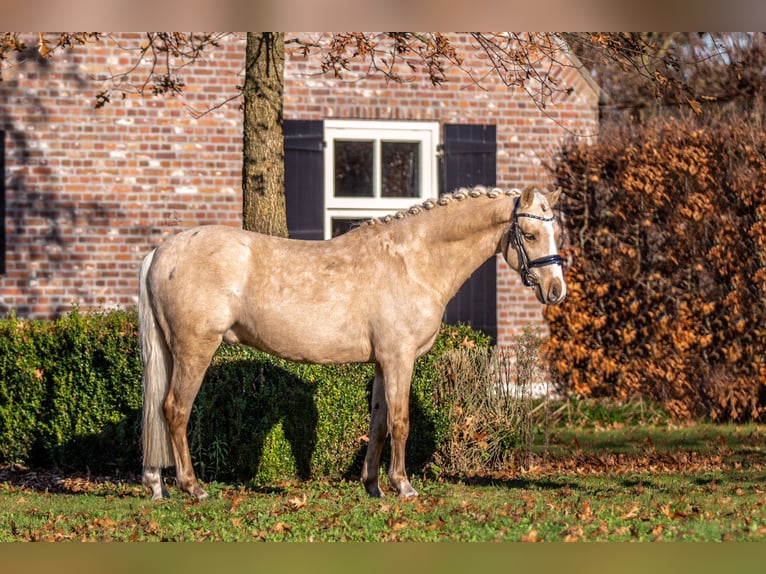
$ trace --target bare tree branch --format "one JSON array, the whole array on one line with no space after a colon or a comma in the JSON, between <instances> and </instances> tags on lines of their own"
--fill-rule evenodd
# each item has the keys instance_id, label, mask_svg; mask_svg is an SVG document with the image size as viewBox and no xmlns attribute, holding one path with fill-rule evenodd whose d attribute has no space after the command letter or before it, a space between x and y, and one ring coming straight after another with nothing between
<instances>
[{"instance_id":1,"label":"bare tree branch","mask_svg":"<svg viewBox=\"0 0 766 574\"><path fill-rule=\"evenodd\" d=\"M444 84L460 72L474 85L485 90L491 81L523 89L540 110L546 112L557 99L571 93L571 86L561 85L561 74L567 67L586 71L569 57L572 49L605 92L613 95L613 107L643 107L661 105L687 106L699 113L701 102L726 101L766 91L766 80L761 72L766 64L766 36L759 33L618 33L586 32L561 34L505 32L467 33L473 47L462 54L446 34L435 32L341 32L299 36L285 41L286 48L300 55L316 57L319 74L359 81L376 75L388 82L404 83L423 76L434 85ZM185 86L182 70L218 46L228 33L148 32L139 46L119 46L134 58L126 70L111 70L99 79L109 85L96 95L96 108L108 104L115 95L146 94L171 97L182 93ZM115 36L91 32L38 34L34 40L25 39L17 32L0 32L0 72L33 58L46 58L72 47L106 40L119 44ZM236 93L203 111L186 106L190 113L197 118L241 97L241 86Z\"/></svg>"},{"instance_id":2,"label":"bare tree branch","mask_svg":"<svg viewBox=\"0 0 766 574\"><path fill-rule=\"evenodd\" d=\"M150 86L153 96L174 96L182 93L185 83L180 74L181 70L204 57L205 52L217 47L228 33L192 33L170 32L146 32L146 40L137 48L123 46L110 34L108 38L126 52L135 52L133 63L127 70L118 72L109 71L108 75L101 80L111 83L110 87L103 90L96 95L96 107L102 107L111 101L112 93L118 93L122 95L133 94L143 95ZM139 68L147 62L151 68L143 74L138 72ZM137 72L141 78L136 82L133 77Z\"/></svg>"},{"instance_id":3,"label":"bare tree branch","mask_svg":"<svg viewBox=\"0 0 766 574\"><path fill-rule=\"evenodd\" d=\"M37 41L34 47L30 46L20 39L21 34L17 32L1 32L0 37L0 72L15 65L10 60L10 54L16 54L18 63L22 63L30 59L39 58L48 59L54 56L57 52L66 50L71 47L95 43L101 40L101 32L85 32L48 34L40 32L37 33Z\"/></svg>"}]
</instances>

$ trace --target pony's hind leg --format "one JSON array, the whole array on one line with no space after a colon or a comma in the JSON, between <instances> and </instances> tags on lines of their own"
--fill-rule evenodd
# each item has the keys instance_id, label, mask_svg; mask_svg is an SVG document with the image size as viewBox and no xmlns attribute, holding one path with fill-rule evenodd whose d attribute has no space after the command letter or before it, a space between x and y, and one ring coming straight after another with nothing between
<instances>
[{"instance_id":1,"label":"pony's hind leg","mask_svg":"<svg viewBox=\"0 0 766 574\"><path fill-rule=\"evenodd\" d=\"M208 494L198 483L191 459L187 435L187 427L191 414L193 403L201 386L206 371L214 353L221 342L220 336L216 341L200 342L193 346L194 352L175 352L175 362L169 390L164 405L164 411L170 432L176 466L177 483L179 488L201 500L207 498Z\"/></svg>"},{"instance_id":2,"label":"pony's hind leg","mask_svg":"<svg viewBox=\"0 0 766 574\"><path fill-rule=\"evenodd\" d=\"M169 494L162 480L160 467L144 467L143 470L142 485L152 493L152 500L167 498Z\"/></svg>"},{"instance_id":3,"label":"pony's hind leg","mask_svg":"<svg viewBox=\"0 0 766 574\"><path fill-rule=\"evenodd\" d=\"M361 478L369 495L375 497L385 496L379 485L379 470L381 455L387 432L386 424L387 420L387 406L384 387L383 373L380 366L375 364L375 376L372 389L370 426L369 431L369 441L363 466Z\"/></svg>"}]
</instances>

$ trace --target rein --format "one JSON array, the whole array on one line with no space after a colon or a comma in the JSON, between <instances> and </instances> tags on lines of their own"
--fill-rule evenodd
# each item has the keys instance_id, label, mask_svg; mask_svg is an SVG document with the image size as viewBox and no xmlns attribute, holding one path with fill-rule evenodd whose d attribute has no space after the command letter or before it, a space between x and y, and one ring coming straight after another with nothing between
<instances>
[{"instance_id":1,"label":"rein","mask_svg":"<svg viewBox=\"0 0 766 574\"><path fill-rule=\"evenodd\" d=\"M546 217L524 213L519 213L520 198L517 196L514 207L514 216L509 235L512 244L518 256L520 268L520 274L524 285L528 287L535 286L539 283L539 279L532 269L542 267L553 264L563 265L563 259L559 254L554 254L538 258L530 261L523 243L523 236L518 221L519 217L524 217L539 220L545 222L554 221L554 216Z\"/></svg>"}]
</instances>

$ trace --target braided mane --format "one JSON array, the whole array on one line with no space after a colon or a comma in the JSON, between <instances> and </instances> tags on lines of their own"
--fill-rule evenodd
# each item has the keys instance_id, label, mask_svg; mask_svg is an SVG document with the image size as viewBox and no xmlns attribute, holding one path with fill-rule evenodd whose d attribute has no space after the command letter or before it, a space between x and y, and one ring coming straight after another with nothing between
<instances>
[{"instance_id":1,"label":"braided mane","mask_svg":"<svg viewBox=\"0 0 766 574\"><path fill-rule=\"evenodd\" d=\"M455 202L460 202L468 198L476 198L484 196L491 198L496 198L503 195L511 197L515 197L521 194L520 190L514 188L508 190L504 190L496 187L490 188L483 186L476 186L471 188L460 188L454 192L441 195L438 199L431 198L420 204L412 206L408 210L400 211L392 215L388 215L371 219L360 223L359 226L382 224L387 224L397 220L401 220L409 216L416 216L424 211L429 211L440 206L447 206Z\"/></svg>"}]
</instances>

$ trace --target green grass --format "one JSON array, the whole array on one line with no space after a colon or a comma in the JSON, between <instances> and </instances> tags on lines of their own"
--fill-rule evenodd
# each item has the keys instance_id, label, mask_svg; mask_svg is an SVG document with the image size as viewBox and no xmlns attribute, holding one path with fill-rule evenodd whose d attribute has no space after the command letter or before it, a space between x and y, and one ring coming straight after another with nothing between
<instances>
[{"instance_id":1,"label":"green grass","mask_svg":"<svg viewBox=\"0 0 766 574\"><path fill-rule=\"evenodd\" d=\"M627 426L619 424L605 427L594 426L589 428L561 427L549 430L547 449L543 437L538 437L534 450L542 457L545 449L552 457L565 457L577 452L596 454L629 454L638 455L650 452L667 453L696 453L704 455L715 453L766 464L766 426L756 424L719 424L697 423L657 425L639 425Z\"/></svg>"},{"instance_id":2,"label":"green grass","mask_svg":"<svg viewBox=\"0 0 766 574\"><path fill-rule=\"evenodd\" d=\"M59 494L11 480L0 483L0 541L50 540L181 541L675 541L766 540L765 473L762 445L766 426L696 424L679 426L574 429L558 428L551 432L547 454L539 448L532 470L461 480L429 480L415 476L412 482L421 494L416 500L368 499L360 483L315 481L280 483L269 489L213 483L207 486L212 498L199 504L171 487L172 499L152 503L135 483L64 480Z\"/></svg>"}]
</instances>

